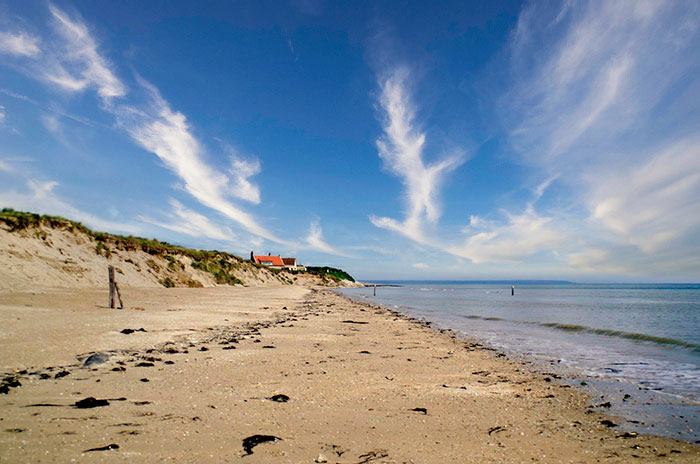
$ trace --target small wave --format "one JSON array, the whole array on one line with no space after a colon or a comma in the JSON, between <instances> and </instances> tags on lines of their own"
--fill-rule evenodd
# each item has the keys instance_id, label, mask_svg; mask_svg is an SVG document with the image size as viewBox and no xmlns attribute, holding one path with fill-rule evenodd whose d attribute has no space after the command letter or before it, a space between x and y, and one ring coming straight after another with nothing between
<instances>
[{"instance_id":1,"label":"small wave","mask_svg":"<svg viewBox=\"0 0 700 464\"><path fill-rule=\"evenodd\" d=\"M544 322L546 323L509 320L496 317L485 317L477 315L466 315L465 318L470 319L476 319L488 321L500 321L521 324L534 325L572 332L579 332L621 338L637 341L651 342L659 344L676 346L690 349L695 351L700 352L700 345L668 337L662 337L646 334L607 329L601 329L587 326L572 324L567 324L552 322Z\"/></svg>"},{"instance_id":2,"label":"small wave","mask_svg":"<svg viewBox=\"0 0 700 464\"><path fill-rule=\"evenodd\" d=\"M554 323L542 323L538 325L569 331L593 333L594 334L616 337L640 341L647 341L667 345L673 345L700 351L700 345L672 338L655 336L647 334L629 332L607 329L601 329L578 325Z\"/></svg>"}]
</instances>

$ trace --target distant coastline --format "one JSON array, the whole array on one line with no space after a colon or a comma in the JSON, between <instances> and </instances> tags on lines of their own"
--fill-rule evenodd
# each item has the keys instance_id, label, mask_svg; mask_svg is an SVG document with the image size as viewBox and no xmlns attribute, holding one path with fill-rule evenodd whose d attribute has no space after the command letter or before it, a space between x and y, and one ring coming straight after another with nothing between
<instances>
[{"instance_id":1,"label":"distant coastline","mask_svg":"<svg viewBox=\"0 0 700 464\"><path fill-rule=\"evenodd\" d=\"M382 280L364 281L365 285L390 286L413 285L421 284L432 285L450 285L473 284L506 285L576 285L575 282L559 280Z\"/></svg>"}]
</instances>

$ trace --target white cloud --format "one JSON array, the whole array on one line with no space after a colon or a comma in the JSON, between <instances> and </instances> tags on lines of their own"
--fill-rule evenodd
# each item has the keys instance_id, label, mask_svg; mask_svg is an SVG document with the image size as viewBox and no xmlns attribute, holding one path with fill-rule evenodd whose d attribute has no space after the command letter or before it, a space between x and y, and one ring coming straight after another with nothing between
<instances>
[{"instance_id":1,"label":"white cloud","mask_svg":"<svg viewBox=\"0 0 700 464\"><path fill-rule=\"evenodd\" d=\"M314 219L311 223L309 233L306 239L306 243L313 249L329 254L347 257L351 257L350 256L328 244L324 239L322 229L320 225L320 221L318 219Z\"/></svg>"},{"instance_id":2,"label":"white cloud","mask_svg":"<svg viewBox=\"0 0 700 464\"><path fill-rule=\"evenodd\" d=\"M24 32L13 33L9 32L0 32L0 53L20 56L33 57L40 54L39 43L39 38L36 37Z\"/></svg>"},{"instance_id":3,"label":"white cloud","mask_svg":"<svg viewBox=\"0 0 700 464\"><path fill-rule=\"evenodd\" d=\"M55 29L58 34L63 40L63 48L52 58L56 61L52 64L48 62L44 70L44 77L50 81L69 91L79 91L89 86L95 87L102 100L108 103L112 98L124 96L127 92L125 85L115 76L111 69L111 65L98 51L97 44L91 35L86 25L78 19L71 18L67 13L53 5L49 3L49 8L54 19Z\"/></svg>"},{"instance_id":4,"label":"white cloud","mask_svg":"<svg viewBox=\"0 0 700 464\"><path fill-rule=\"evenodd\" d=\"M698 8L689 3L629 1L609 2L593 0L569 5L561 12L568 20L550 19L555 12L531 5L523 11L511 49L517 84L504 101L508 119L513 123L512 140L527 160L562 167L570 166L572 159L589 162L606 157L605 149L615 145L621 133L646 121L648 113L674 83L691 69L692 60L687 60L688 49L698 24ZM678 24L689 20L693 23L685 27Z\"/></svg>"},{"instance_id":5,"label":"white cloud","mask_svg":"<svg viewBox=\"0 0 700 464\"><path fill-rule=\"evenodd\" d=\"M11 173L13 172L13 170L11 166L7 163L4 161L0 159L0 172Z\"/></svg>"},{"instance_id":6,"label":"white cloud","mask_svg":"<svg viewBox=\"0 0 700 464\"><path fill-rule=\"evenodd\" d=\"M555 173L559 183L570 190L569 212L582 210L578 217L553 217L550 226L567 222L584 226L566 230L565 250L571 267L577 270L635 274L641 269L677 271L688 268L698 261L688 260L700 238L700 139L695 136L700 119L700 73L696 65L700 57L700 4L693 2L631 1L592 1L569 2L560 11L553 11L534 1L524 8L511 44L511 64L516 83L500 104L505 110L504 119L511 128L511 140L522 160L548 177ZM545 190L535 189L535 202Z\"/></svg>"},{"instance_id":7,"label":"white cloud","mask_svg":"<svg viewBox=\"0 0 700 464\"><path fill-rule=\"evenodd\" d=\"M6 110L4 106L0 105L0 125L4 123L6 118Z\"/></svg>"},{"instance_id":8,"label":"white cloud","mask_svg":"<svg viewBox=\"0 0 700 464\"><path fill-rule=\"evenodd\" d=\"M169 230L199 238L209 238L229 242L236 242L236 235L227 228L221 227L211 222L207 217L187 208L175 200L171 200L170 203L173 209L173 215L171 215L171 222L164 222L153 219L146 216L139 216L140 220Z\"/></svg>"},{"instance_id":9,"label":"white cloud","mask_svg":"<svg viewBox=\"0 0 700 464\"><path fill-rule=\"evenodd\" d=\"M250 232L263 238L282 244L287 243L258 224L254 217L239 208L229 201L227 197L231 192L229 177L215 169L204 161L204 149L192 133L184 114L172 110L154 86L140 79L141 85L147 90L150 101L141 109L128 106L115 107L114 111L120 124L140 146L158 156L168 168L184 181L184 189L202 204L219 212L237 223Z\"/></svg>"},{"instance_id":10,"label":"white cloud","mask_svg":"<svg viewBox=\"0 0 700 464\"><path fill-rule=\"evenodd\" d=\"M412 263L412 267L418 269L425 270L423 269L428 269L429 267L426 263L418 262L413 264Z\"/></svg>"},{"instance_id":11,"label":"white cloud","mask_svg":"<svg viewBox=\"0 0 700 464\"><path fill-rule=\"evenodd\" d=\"M691 232L700 233L700 139L695 137L674 143L664 148L639 165L607 167L602 172L592 173L587 179L590 184L590 209L594 219L601 222L605 227L647 253L653 253Z\"/></svg>"},{"instance_id":12,"label":"white cloud","mask_svg":"<svg viewBox=\"0 0 700 464\"><path fill-rule=\"evenodd\" d=\"M426 242L423 227L425 221L436 223L441 214L438 200L439 192L445 176L464 162L464 154L460 153L445 158L432 164L426 164L423 158L425 141L425 135L415 127L415 110L406 89L408 71L399 67L381 83L381 92L380 103L384 113L383 128L385 133L377 142L379 154L387 170L401 179L405 187L406 216L403 223L390 218L370 216L370 220L375 226L397 231L418 242Z\"/></svg>"},{"instance_id":13,"label":"white cloud","mask_svg":"<svg viewBox=\"0 0 700 464\"><path fill-rule=\"evenodd\" d=\"M499 262L514 262L538 252L555 249L562 237L561 233L552 226L552 218L539 216L534 210L530 204L522 215L506 214L508 220L506 224L496 225L472 219L469 226L476 227L483 227L483 231L471 234L463 245L455 247L449 247L447 251L457 256L469 259L474 263Z\"/></svg>"},{"instance_id":14,"label":"white cloud","mask_svg":"<svg viewBox=\"0 0 700 464\"><path fill-rule=\"evenodd\" d=\"M70 219L79 221L98 231L106 231L139 234L142 230L137 226L120 221L109 221L75 207L59 196L55 189L60 185L55 181L24 178L25 189L21 191L12 190L0 191L0 205L41 214L60 215ZM6 171L14 176L23 175L15 170Z\"/></svg>"},{"instance_id":15,"label":"white cloud","mask_svg":"<svg viewBox=\"0 0 700 464\"><path fill-rule=\"evenodd\" d=\"M232 184L231 190L234 196L243 200L256 204L261 203L259 187L251 182L249 178L259 173L261 169L260 163L257 159L250 161L238 158L234 155L231 160L231 167L230 171Z\"/></svg>"},{"instance_id":16,"label":"white cloud","mask_svg":"<svg viewBox=\"0 0 700 464\"><path fill-rule=\"evenodd\" d=\"M147 100L144 104L114 103L113 98L127 95L127 88L113 73L111 63L98 52L98 45L87 27L77 15L71 16L50 3L49 8L54 21L54 28L59 39L44 60L38 61L28 74L32 76L55 84L66 90L75 91L94 88L102 100L104 110L115 116L118 126L124 129L137 144L158 156L160 160L184 182L183 188L202 204L220 213L239 224L248 231L262 238L282 244L289 244L261 226L255 218L232 203L229 197L237 197L253 203L260 203L259 188L248 179L260 170L259 162L233 158L230 176L205 161L205 150L193 133L184 114L173 110L155 87L137 76L137 80L145 91ZM55 134L60 132L59 121L55 116L44 117L47 128ZM51 110L55 113L74 118L76 116Z\"/></svg>"}]
</instances>

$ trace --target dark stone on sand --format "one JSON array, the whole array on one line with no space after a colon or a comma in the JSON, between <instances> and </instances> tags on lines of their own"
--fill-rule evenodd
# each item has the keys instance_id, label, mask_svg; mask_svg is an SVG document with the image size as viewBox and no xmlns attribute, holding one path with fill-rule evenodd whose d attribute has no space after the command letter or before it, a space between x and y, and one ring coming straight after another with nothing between
<instances>
[{"instance_id":1,"label":"dark stone on sand","mask_svg":"<svg viewBox=\"0 0 700 464\"><path fill-rule=\"evenodd\" d=\"M426 408L419 407L411 409L411 411L418 412L420 412L424 414L425 415L427 415L427 410Z\"/></svg>"},{"instance_id":2,"label":"dark stone on sand","mask_svg":"<svg viewBox=\"0 0 700 464\"><path fill-rule=\"evenodd\" d=\"M249 455L253 454L252 449L256 446L263 443L281 441L282 439L278 437L270 435L264 435L256 434L243 439L242 444L245 455Z\"/></svg>"},{"instance_id":3,"label":"dark stone on sand","mask_svg":"<svg viewBox=\"0 0 700 464\"><path fill-rule=\"evenodd\" d=\"M225 350L232 350L237 348L235 346L229 345L230 346L226 346L221 349Z\"/></svg>"},{"instance_id":4,"label":"dark stone on sand","mask_svg":"<svg viewBox=\"0 0 700 464\"><path fill-rule=\"evenodd\" d=\"M209 349L207 347L203 346L198 350L203 352L205 351L208 351Z\"/></svg>"},{"instance_id":5,"label":"dark stone on sand","mask_svg":"<svg viewBox=\"0 0 700 464\"><path fill-rule=\"evenodd\" d=\"M39 376L40 379L47 379L51 378L51 375L46 373L41 373Z\"/></svg>"},{"instance_id":6,"label":"dark stone on sand","mask_svg":"<svg viewBox=\"0 0 700 464\"><path fill-rule=\"evenodd\" d=\"M611 406L612 406L610 402L606 402L599 405L598 406L598 407L607 408L611 408Z\"/></svg>"},{"instance_id":7,"label":"dark stone on sand","mask_svg":"<svg viewBox=\"0 0 700 464\"><path fill-rule=\"evenodd\" d=\"M151 362L141 362L137 364L136 363L136 367L152 367L155 365Z\"/></svg>"},{"instance_id":8,"label":"dark stone on sand","mask_svg":"<svg viewBox=\"0 0 700 464\"><path fill-rule=\"evenodd\" d=\"M8 394L9 392L9 387L5 384L1 384L0 387L0 394Z\"/></svg>"},{"instance_id":9,"label":"dark stone on sand","mask_svg":"<svg viewBox=\"0 0 700 464\"><path fill-rule=\"evenodd\" d=\"M85 359L81 367L84 368L105 363L109 360L112 355L104 353L94 353Z\"/></svg>"},{"instance_id":10,"label":"dark stone on sand","mask_svg":"<svg viewBox=\"0 0 700 464\"><path fill-rule=\"evenodd\" d=\"M503 426L495 426L497 427L493 427L488 430L488 435L491 435L498 432L504 431L507 429Z\"/></svg>"},{"instance_id":11,"label":"dark stone on sand","mask_svg":"<svg viewBox=\"0 0 700 464\"><path fill-rule=\"evenodd\" d=\"M108 444L110 445L105 445L107 446L93 448L83 451L84 453L89 452L102 451L106 451L119 449L119 445L117 444Z\"/></svg>"},{"instance_id":12,"label":"dark stone on sand","mask_svg":"<svg viewBox=\"0 0 700 464\"><path fill-rule=\"evenodd\" d=\"M371 352L366 350L363 350L358 353L360 354L371 354Z\"/></svg>"},{"instance_id":13,"label":"dark stone on sand","mask_svg":"<svg viewBox=\"0 0 700 464\"><path fill-rule=\"evenodd\" d=\"M622 434L617 436L617 438L626 438L624 439L633 438L637 438L638 436L638 434L634 432L626 432Z\"/></svg>"},{"instance_id":14,"label":"dark stone on sand","mask_svg":"<svg viewBox=\"0 0 700 464\"><path fill-rule=\"evenodd\" d=\"M147 332L144 328L134 329L127 328L122 330L121 329L120 333L125 334L131 334L135 332Z\"/></svg>"},{"instance_id":15,"label":"dark stone on sand","mask_svg":"<svg viewBox=\"0 0 700 464\"><path fill-rule=\"evenodd\" d=\"M107 406L111 403L104 399L97 399L93 397L88 397L75 403L74 405L76 408L83 409L98 407Z\"/></svg>"},{"instance_id":16,"label":"dark stone on sand","mask_svg":"<svg viewBox=\"0 0 700 464\"><path fill-rule=\"evenodd\" d=\"M152 403L149 401L135 401L134 404L137 405L147 405Z\"/></svg>"},{"instance_id":17,"label":"dark stone on sand","mask_svg":"<svg viewBox=\"0 0 700 464\"><path fill-rule=\"evenodd\" d=\"M610 428L615 427L618 425L611 421L606 419L601 421L601 425L603 425Z\"/></svg>"},{"instance_id":18,"label":"dark stone on sand","mask_svg":"<svg viewBox=\"0 0 700 464\"><path fill-rule=\"evenodd\" d=\"M140 381L146 383L151 381L147 378L143 378L141 379L140 380Z\"/></svg>"},{"instance_id":19,"label":"dark stone on sand","mask_svg":"<svg viewBox=\"0 0 700 464\"><path fill-rule=\"evenodd\" d=\"M276 394L269 398L271 401L284 403L285 402L289 401L290 398L286 395L282 394Z\"/></svg>"},{"instance_id":20,"label":"dark stone on sand","mask_svg":"<svg viewBox=\"0 0 700 464\"><path fill-rule=\"evenodd\" d=\"M166 349L165 348L164 353L173 354L180 353L178 352L180 351L173 347L170 347Z\"/></svg>"},{"instance_id":21,"label":"dark stone on sand","mask_svg":"<svg viewBox=\"0 0 700 464\"><path fill-rule=\"evenodd\" d=\"M254 343L258 343L262 342L258 339L257 339L252 342Z\"/></svg>"},{"instance_id":22,"label":"dark stone on sand","mask_svg":"<svg viewBox=\"0 0 700 464\"><path fill-rule=\"evenodd\" d=\"M70 375L70 372L63 370L65 371L61 371L56 374L55 374L54 378L56 379L64 377Z\"/></svg>"},{"instance_id":23,"label":"dark stone on sand","mask_svg":"<svg viewBox=\"0 0 700 464\"><path fill-rule=\"evenodd\" d=\"M4 430L9 433L20 433L26 431L26 429L18 428L11 428Z\"/></svg>"},{"instance_id":24,"label":"dark stone on sand","mask_svg":"<svg viewBox=\"0 0 700 464\"><path fill-rule=\"evenodd\" d=\"M369 322L363 321L345 320L342 321L342 323L353 324L358 324L360 325L369 324Z\"/></svg>"},{"instance_id":25,"label":"dark stone on sand","mask_svg":"<svg viewBox=\"0 0 700 464\"><path fill-rule=\"evenodd\" d=\"M168 360L169 361L165 361L164 364L170 365L174 364L174 361Z\"/></svg>"},{"instance_id":26,"label":"dark stone on sand","mask_svg":"<svg viewBox=\"0 0 700 464\"><path fill-rule=\"evenodd\" d=\"M270 345L266 345L261 348L268 349L273 349L277 347Z\"/></svg>"},{"instance_id":27,"label":"dark stone on sand","mask_svg":"<svg viewBox=\"0 0 700 464\"><path fill-rule=\"evenodd\" d=\"M115 372L123 372L127 369L126 368L122 366L118 366L111 369L111 370Z\"/></svg>"}]
</instances>

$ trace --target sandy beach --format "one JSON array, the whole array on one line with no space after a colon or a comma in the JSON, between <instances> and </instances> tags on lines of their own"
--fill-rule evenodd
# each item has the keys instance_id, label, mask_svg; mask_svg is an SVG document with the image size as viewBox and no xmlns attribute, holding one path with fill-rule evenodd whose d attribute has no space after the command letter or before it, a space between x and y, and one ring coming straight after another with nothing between
<instances>
[{"instance_id":1,"label":"sandy beach","mask_svg":"<svg viewBox=\"0 0 700 464\"><path fill-rule=\"evenodd\" d=\"M0 366L5 394L0 394L0 462L127 462L323 462L350 463L587 462L700 462L700 447L666 438L629 434L619 430L617 418L603 416L589 408L597 402L551 376L536 374L488 347L441 332L377 306L350 301L330 291L294 286L251 287L125 289L126 310L106 309L106 291L84 289L0 294Z\"/></svg>"}]
</instances>

